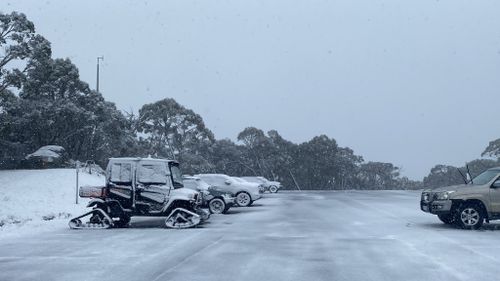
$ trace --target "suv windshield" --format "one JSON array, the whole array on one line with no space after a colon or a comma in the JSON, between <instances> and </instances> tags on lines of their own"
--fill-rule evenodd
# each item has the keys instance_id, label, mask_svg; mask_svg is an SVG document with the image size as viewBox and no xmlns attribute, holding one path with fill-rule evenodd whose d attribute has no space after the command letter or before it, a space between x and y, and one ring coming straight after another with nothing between
<instances>
[{"instance_id":1,"label":"suv windshield","mask_svg":"<svg viewBox=\"0 0 500 281\"><path fill-rule=\"evenodd\" d=\"M478 185L483 185L489 182L500 173L500 171L498 170L487 170L472 179L471 184Z\"/></svg>"},{"instance_id":2,"label":"suv windshield","mask_svg":"<svg viewBox=\"0 0 500 281\"><path fill-rule=\"evenodd\" d=\"M202 180L211 185L224 185L225 181L231 180L229 179L231 178L220 175L205 175L201 174L203 175L198 175Z\"/></svg>"},{"instance_id":3,"label":"suv windshield","mask_svg":"<svg viewBox=\"0 0 500 281\"><path fill-rule=\"evenodd\" d=\"M208 183L202 180L196 180L197 184L198 184L199 188L204 190L209 188L211 186Z\"/></svg>"},{"instance_id":4,"label":"suv windshield","mask_svg":"<svg viewBox=\"0 0 500 281\"><path fill-rule=\"evenodd\" d=\"M264 183L264 182L261 178L255 177L243 177L244 180L249 182L258 183Z\"/></svg>"}]
</instances>

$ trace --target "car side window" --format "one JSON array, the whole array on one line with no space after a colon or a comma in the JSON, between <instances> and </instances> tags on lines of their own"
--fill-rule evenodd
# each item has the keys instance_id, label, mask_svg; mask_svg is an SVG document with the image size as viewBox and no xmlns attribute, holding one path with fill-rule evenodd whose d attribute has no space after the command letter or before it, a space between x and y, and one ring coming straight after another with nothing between
<instances>
[{"instance_id":1,"label":"car side window","mask_svg":"<svg viewBox=\"0 0 500 281\"><path fill-rule=\"evenodd\" d=\"M212 184L216 184L216 178L212 176L203 176L202 179L206 182Z\"/></svg>"},{"instance_id":2,"label":"car side window","mask_svg":"<svg viewBox=\"0 0 500 281\"><path fill-rule=\"evenodd\" d=\"M132 180L132 165L129 163L115 163L111 165L111 170L110 181L113 182L120 182L124 183L131 182Z\"/></svg>"},{"instance_id":3,"label":"car side window","mask_svg":"<svg viewBox=\"0 0 500 281\"><path fill-rule=\"evenodd\" d=\"M498 182L500 181L500 174L493 182L493 183Z\"/></svg>"},{"instance_id":4,"label":"car side window","mask_svg":"<svg viewBox=\"0 0 500 281\"><path fill-rule=\"evenodd\" d=\"M226 179L224 177L216 176L218 177L214 177L214 183L218 185L223 185Z\"/></svg>"}]
</instances>

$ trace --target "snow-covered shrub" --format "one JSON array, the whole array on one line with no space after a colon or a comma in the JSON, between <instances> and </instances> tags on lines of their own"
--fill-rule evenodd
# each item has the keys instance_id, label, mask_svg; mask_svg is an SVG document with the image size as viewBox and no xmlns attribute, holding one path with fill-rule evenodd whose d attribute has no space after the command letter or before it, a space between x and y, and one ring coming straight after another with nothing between
<instances>
[{"instance_id":1,"label":"snow-covered shrub","mask_svg":"<svg viewBox=\"0 0 500 281\"><path fill-rule=\"evenodd\" d=\"M25 165L30 168L51 168L64 167L67 161L67 157L65 151L65 150L62 146L54 145L47 145L40 148L33 153L29 154L25 157Z\"/></svg>"}]
</instances>

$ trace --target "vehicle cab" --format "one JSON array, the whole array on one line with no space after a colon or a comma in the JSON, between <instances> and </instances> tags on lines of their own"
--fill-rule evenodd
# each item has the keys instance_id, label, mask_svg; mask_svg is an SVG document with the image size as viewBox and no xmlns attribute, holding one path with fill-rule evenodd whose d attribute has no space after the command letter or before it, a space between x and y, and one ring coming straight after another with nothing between
<instances>
[{"instance_id":1,"label":"vehicle cab","mask_svg":"<svg viewBox=\"0 0 500 281\"><path fill-rule=\"evenodd\" d=\"M188 200L194 204L201 204L201 197L198 192L184 188L181 174L178 162L173 160L146 158L111 158L107 166L106 171L107 192L121 198L123 202L129 200L132 206L147 204L152 211L160 211L155 208L162 208L163 203L176 198Z\"/></svg>"}]
</instances>

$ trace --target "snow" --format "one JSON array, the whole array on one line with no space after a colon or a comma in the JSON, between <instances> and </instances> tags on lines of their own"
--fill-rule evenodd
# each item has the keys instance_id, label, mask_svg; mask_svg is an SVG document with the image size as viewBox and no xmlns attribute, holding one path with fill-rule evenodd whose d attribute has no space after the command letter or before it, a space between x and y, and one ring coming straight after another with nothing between
<instances>
[{"instance_id":1,"label":"snow","mask_svg":"<svg viewBox=\"0 0 500 281\"><path fill-rule=\"evenodd\" d=\"M419 191L342 191L338 192L282 192L268 195L250 208L232 208L227 215L212 215L207 223L198 228L182 230L164 229L162 218L133 218L131 228L87 231L71 230L62 225L45 233L0 239L0 280L85 280L89 281L142 280L201 280L205 281L264 280L282 281L324 280L357 281L408 280L412 281L429 280L497 280L500 273L500 224L496 222L476 231L460 230L443 224L435 217L419 210Z\"/></svg>"},{"instance_id":2,"label":"snow","mask_svg":"<svg viewBox=\"0 0 500 281\"><path fill-rule=\"evenodd\" d=\"M29 233L47 231L67 224L69 217L76 216L84 211L87 199L79 198L79 204L75 205L76 173L76 169L48 169L44 170L0 170L0 226L0 238L10 236L17 236ZM104 175L90 175L84 172L79 172L79 186L88 185L103 185L105 181Z\"/></svg>"},{"instance_id":3,"label":"snow","mask_svg":"<svg viewBox=\"0 0 500 281\"><path fill-rule=\"evenodd\" d=\"M130 182L132 178L132 164L130 163L113 163L111 166L111 181L114 182Z\"/></svg>"},{"instance_id":4,"label":"snow","mask_svg":"<svg viewBox=\"0 0 500 281\"><path fill-rule=\"evenodd\" d=\"M36 151L33 153L26 156L26 160L34 157L38 157L47 159L48 161L52 161L53 159L60 158L62 153L64 152L64 148L60 146L54 145L48 145L40 148Z\"/></svg>"}]
</instances>

